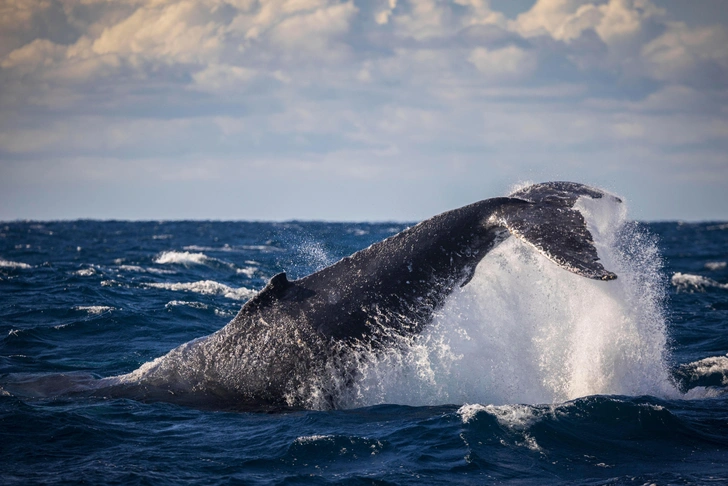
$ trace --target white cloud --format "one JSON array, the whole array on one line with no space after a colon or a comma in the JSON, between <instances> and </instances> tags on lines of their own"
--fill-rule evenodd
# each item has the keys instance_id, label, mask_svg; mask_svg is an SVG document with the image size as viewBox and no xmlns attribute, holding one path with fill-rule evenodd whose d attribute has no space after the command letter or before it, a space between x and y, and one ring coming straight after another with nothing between
<instances>
[{"instance_id":1,"label":"white cloud","mask_svg":"<svg viewBox=\"0 0 728 486\"><path fill-rule=\"evenodd\" d=\"M518 16L512 25L515 30L528 37L539 35L549 35L555 39L565 41L573 40L588 30L594 30L605 43L610 44L623 41L640 31L647 19L664 13L647 0L610 0L606 3L593 3L586 0L538 0L532 9Z\"/></svg>"},{"instance_id":2,"label":"white cloud","mask_svg":"<svg viewBox=\"0 0 728 486\"><path fill-rule=\"evenodd\" d=\"M35 70L39 66L48 66L62 61L65 57L66 48L56 44L46 39L37 39L9 53L0 63L0 67L7 69L17 68L24 72Z\"/></svg>"},{"instance_id":3,"label":"white cloud","mask_svg":"<svg viewBox=\"0 0 728 486\"><path fill-rule=\"evenodd\" d=\"M378 11L375 15L375 19L376 23L380 25L387 24L392 13L394 9L397 5L397 0L387 0L386 5L383 9Z\"/></svg>"},{"instance_id":4,"label":"white cloud","mask_svg":"<svg viewBox=\"0 0 728 486\"><path fill-rule=\"evenodd\" d=\"M30 41L37 35L36 28L36 18L41 15L51 7L51 0L6 0L0 4L0 57Z\"/></svg>"},{"instance_id":5,"label":"white cloud","mask_svg":"<svg viewBox=\"0 0 728 486\"><path fill-rule=\"evenodd\" d=\"M104 30L91 46L92 51L97 54L117 53L124 55L136 55L174 62L205 62L214 61L221 47L221 35L224 24L216 15L216 11L197 1L183 1L181 2L140 8L129 17L121 22Z\"/></svg>"},{"instance_id":6,"label":"white cloud","mask_svg":"<svg viewBox=\"0 0 728 486\"><path fill-rule=\"evenodd\" d=\"M471 53L468 59L487 79L508 81L521 79L529 75L536 69L537 61L534 53L528 51L512 45L498 49L489 49L482 47L475 48Z\"/></svg>"},{"instance_id":7,"label":"white cloud","mask_svg":"<svg viewBox=\"0 0 728 486\"><path fill-rule=\"evenodd\" d=\"M347 180L397 179L420 168L436 180L457 165L466 174L485 159L503 174L548 167L603 174L643 160L656 168L666 151L688 154L700 147L695 163L728 183L715 161L726 151L728 107L728 31L725 25L699 26L675 22L648 0L542 0L511 22L484 0L380 0L370 3L351 0L63 0L5 3L0 9L0 39L12 47L0 51L0 156L10 160L60 159L149 160L170 172L182 155L188 160L184 173L222 178L236 163L259 174L267 164L283 178L303 174ZM194 163L217 163L215 171L195 171ZM60 18L57 29L40 29L51 18Z\"/></svg>"},{"instance_id":8,"label":"white cloud","mask_svg":"<svg viewBox=\"0 0 728 486\"><path fill-rule=\"evenodd\" d=\"M241 67L222 64L209 64L206 68L193 74L192 77L199 88L203 90L215 92L219 91L230 92L241 90L253 80L258 74L256 70Z\"/></svg>"},{"instance_id":9,"label":"white cloud","mask_svg":"<svg viewBox=\"0 0 728 486\"><path fill-rule=\"evenodd\" d=\"M339 57L346 48L345 44L335 44L335 39L348 31L352 17L356 14L357 10L352 1L323 7L310 12L295 16L288 17L276 25L272 30L270 36L273 43L298 56L302 54L312 56L316 59L329 59L333 57Z\"/></svg>"},{"instance_id":10,"label":"white cloud","mask_svg":"<svg viewBox=\"0 0 728 486\"><path fill-rule=\"evenodd\" d=\"M393 17L393 21L396 27L398 33L420 40L437 37L441 37L447 33L447 23L449 12L447 7L444 3L437 0L412 0L408 2L402 2L400 10L403 12Z\"/></svg>"},{"instance_id":11,"label":"white cloud","mask_svg":"<svg viewBox=\"0 0 728 486\"><path fill-rule=\"evenodd\" d=\"M719 87L725 87L728 81L728 31L725 26L714 26L695 28L688 28L684 23L669 23L665 33L642 47L641 53L647 64L647 69L650 75L656 79L663 81L678 82L692 82L698 84L708 84Z\"/></svg>"}]
</instances>

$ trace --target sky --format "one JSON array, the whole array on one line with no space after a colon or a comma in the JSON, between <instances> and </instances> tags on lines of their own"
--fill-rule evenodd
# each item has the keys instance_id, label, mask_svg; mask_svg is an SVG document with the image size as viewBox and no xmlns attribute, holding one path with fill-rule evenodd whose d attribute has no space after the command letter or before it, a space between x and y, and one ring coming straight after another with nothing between
<instances>
[{"instance_id":1,"label":"sky","mask_svg":"<svg viewBox=\"0 0 728 486\"><path fill-rule=\"evenodd\" d=\"M640 220L728 220L728 11L726 0L117 0L0 0L0 220L131 219L414 221L479 200L508 194L514 184L568 179L601 187L626 198L631 217Z\"/></svg>"}]
</instances>

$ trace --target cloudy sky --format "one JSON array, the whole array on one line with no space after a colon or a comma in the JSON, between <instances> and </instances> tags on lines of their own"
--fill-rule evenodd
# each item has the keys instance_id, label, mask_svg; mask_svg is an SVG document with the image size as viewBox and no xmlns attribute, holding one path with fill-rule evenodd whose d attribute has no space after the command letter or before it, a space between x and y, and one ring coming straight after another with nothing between
<instances>
[{"instance_id":1,"label":"cloudy sky","mask_svg":"<svg viewBox=\"0 0 728 486\"><path fill-rule=\"evenodd\" d=\"M203 0L0 0L0 219L239 219L416 220L475 201L507 193L512 185L523 181L574 180L604 187L627 198L634 219L728 220L728 11L725 0Z\"/></svg>"}]
</instances>

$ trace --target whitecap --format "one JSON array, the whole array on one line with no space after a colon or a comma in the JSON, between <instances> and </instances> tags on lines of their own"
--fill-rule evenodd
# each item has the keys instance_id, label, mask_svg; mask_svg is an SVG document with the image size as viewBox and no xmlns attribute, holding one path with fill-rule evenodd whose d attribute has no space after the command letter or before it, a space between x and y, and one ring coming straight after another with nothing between
<instances>
[{"instance_id":1,"label":"whitecap","mask_svg":"<svg viewBox=\"0 0 728 486\"><path fill-rule=\"evenodd\" d=\"M118 269L122 271L141 273L148 273L164 275L165 274L173 274L177 273L174 270L160 269L148 267L143 267L135 265L119 265Z\"/></svg>"},{"instance_id":2,"label":"whitecap","mask_svg":"<svg viewBox=\"0 0 728 486\"><path fill-rule=\"evenodd\" d=\"M208 251L209 252L223 252L240 253L252 251L258 251L266 253L277 251L285 251L281 249L270 245L246 245L232 246L228 244L224 244L223 246L216 247L210 246L190 245L183 247L184 250L202 252Z\"/></svg>"},{"instance_id":3,"label":"whitecap","mask_svg":"<svg viewBox=\"0 0 728 486\"><path fill-rule=\"evenodd\" d=\"M479 404L465 404L458 409L457 414L461 416L462 421L466 424L472 421L476 417L478 413L484 412L486 410L486 406Z\"/></svg>"},{"instance_id":4,"label":"whitecap","mask_svg":"<svg viewBox=\"0 0 728 486\"><path fill-rule=\"evenodd\" d=\"M728 284L723 284L707 277L690 274L685 274L678 272L672 276L671 281L672 285L675 286L678 291L688 292L703 291L707 288L713 288L728 289Z\"/></svg>"},{"instance_id":5,"label":"whitecap","mask_svg":"<svg viewBox=\"0 0 728 486\"><path fill-rule=\"evenodd\" d=\"M0 268L12 268L27 269L31 268L31 265L24 263L11 261L0 259Z\"/></svg>"},{"instance_id":6,"label":"whitecap","mask_svg":"<svg viewBox=\"0 0 728 486\"><path fill-rule=\"evenodd\" d=\"M217 249L213 247L196 245L188 245L183 247L184 250L189 251L203 252L206 251L216 251Z\"/></svg>"},{"instance_id":7,"label":"whitecap","mask_svg":"<svg viewBox=\"0 0 728 486\"><path fill-rule=\"evenodd\" d=\"M190 245L183 247L184 250L191 251L197 251L202 252L206 251L221 252L237 252L244 251L244 249L233 247L225 243L222 247L203 246L197 245Z\"/></svg>"},{"instance_id":8,"label":"whitecap","mask_svg":"<svg viewBox=\"0 0 728 486\"><path fill-rule=\"evenodd\" d=\"M541 420L546 413L553 413L554 407L547 409L542 409L532 406L518 404L496 406L495 405L465 404L456 412L461 416L463 423L467 424L474 419L477 414L482 413L486 413L494 417L502 427L518 435L521 440L515 441L514 445L525 447L534 451L540 451L541 449L534 437L528 433L528 429L535 423Z\"/></svg>"},{"instance_id":9,"label":"whitecap","mask_svg":"<svg viewBox=\"0 0 728 486\"><path fill-rule=\"evenodd\" d=\"M181 306L185 306L194 308L199 309L206 309L209 307L205 304L199 302L183 301L174 300L169 302L165 305L165 309L166 308Z\"/></svg>"},{"instance_id":10,"label":"whitecap","mask_svg":"<svg viewBox=\"0 0 728 486\"><path fill-rule=\"evenodd\" d=\"M119 264L118 269L123 271L136 272L143 273L147 271L143 268L139 266L135 265L120 265Z\"/></svg>"},{"instance_id":11,"label":"whitecap","mask_svg":"<svg viewBox=\"0 0 728 486\"><path fill-rule=\"evenodd\" d=\"M705 263L705 268L709 270L715 271L718 270L725 269L728 264L727 262L723 261L717 261L715 262L709 262Z\"/></svg>"},{"instance_id":12,"label":"whitecap","mask_svg":"<svg viewBox=\"0 0 728 486\"><path fill-rule=\"evenodd\" d=\"M692 382L696 382L707 377L719 378L722 386L728 386L728 355L724 356L717 356L705 358L697 361L680 366L679 370L681 374Z\"/></svg>"},{"instance_id":13,"label":"whitecap","mask_svg":"<svg viewBox=\"0 0 728 486\"><path fill-rule=\"evenodd\" d=\"M711 225L706 227L706 230L711 231L720 230L724 230L728 229L728 223L721 223L723 224Z\"/></svg>"},{"instance_id":14,"label":"whitecap","mask_svg":"<svg viewBox=\"0 0 728 486\"><path fill-rule=\"evenodd\" d=\"M236 273L238 274L242 274L248 277L249 278L253 278L255 273L258 269L259 268L255 267L251 266L251 267L240 268L236 269Z\"/></svg>"},{"instance_id":15,"label":"whitecap","mask_svg":"<svg viewBox=\"0 0 728 486\"><path fill-rule=\"evenodd\" d=\"M233 300L246 300L257 292L244 287L236 288L231 287L212 280L205 280L203 281L184 283L147 283L146 286L154 288L176 291L193 292L205 295L220 295Z\"/></svg>"},{"instance_id":16,"label":"whitecap","mask_svg":"<svg viewBox=\"0 0 728 486\"><path fill-rule=\"evenodd\" d=\"M77 306L73 309L80 311L85 311L89 313L87 314L93 315L97 315L115 310L115 308L110 306Z\"/></svg>"},{"instance_id":17,"label":"whitecap","mask_svg":"<svg viewBox=\"0 0 728 486\"><path fill-rule=\"evenodd\" d=\"M187 251L183 252L173 251L164 251L154 261L155 263L162 264L181 264L185 265L194 264L204 264L211 259L203 253L191 253Z\"/></svg>"},{"instance_id":18,"label":"whitecap","mask_svg":"<svg viewBox=\"0 0 728 486\"><path fill-rule=\"evenodd\" d=\"M310 436L301 436L296 438L294 442L301 444L316 442L324 440L333 441L335 436L327 435L312 435Z\"/></svg>"},{"instance_id":19,"label":"whitecap","mask_svg":"<svg viewBox=\"0 0 728 486\"><path fill-rule=\"evenodd\" d=\"M268 245L245 245L238 247L245 250L261 251L265 253L272 252L281 252L286 250L274 246Z\"/></svg>"},{"instance_id":20,"label":"whitecap","mask_svg":"<svg viewBox=\"0 0 728 486\"><path fill-rule=\"evenodd\" d=\"M86 268L80 269L74 272L75 275L86 277L87 276L91 276L95 274L96 274L96 270L91 267Z\"/></svg>"}]
</instances>

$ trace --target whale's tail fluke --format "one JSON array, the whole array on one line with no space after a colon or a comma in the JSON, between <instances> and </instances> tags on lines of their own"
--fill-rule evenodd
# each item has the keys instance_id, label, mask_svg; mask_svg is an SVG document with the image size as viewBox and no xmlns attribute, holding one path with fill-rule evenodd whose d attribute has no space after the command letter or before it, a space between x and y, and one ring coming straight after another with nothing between
<instances>
[{"instance_id":1,"label":"whale's tail fluke","mask_svg":"<svg viewBox=\"0 0 728 486\"><path fill-rule=\"evenodd\" d=\"M495 215L511 234L529 243L548 258L569 271L588 278L602 280L612 280L617 278L616 274L606 270L600 262L594 242L583 215L574 206L577 200L584 196L596 199L607 197L621 204L620 199L597 189L580 184L569 182L550 182L532 185L512 193L509 197L528 202L529 204L507 205Z\"/></svg>"}]
</instances>

